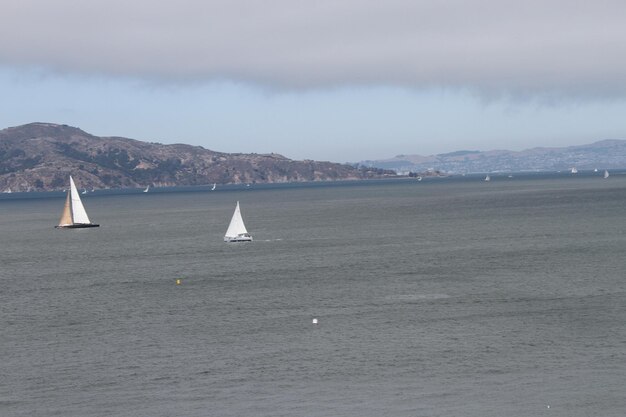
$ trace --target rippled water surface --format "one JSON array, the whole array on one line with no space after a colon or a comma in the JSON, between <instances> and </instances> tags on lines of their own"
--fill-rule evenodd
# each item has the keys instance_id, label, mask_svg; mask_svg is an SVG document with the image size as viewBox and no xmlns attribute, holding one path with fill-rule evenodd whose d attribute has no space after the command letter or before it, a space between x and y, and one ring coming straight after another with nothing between
<instances>
[{"instance_id":1,"label":"rippled water surface","mask_svg":"<svg viewBox=\"0 0 626 417\"><path fill-rule=\"evenodd\" d=\"M5 416L532 416L623 416L626 405L626 176L613 175L608 181L597 178L511 178L492 176L492 182L452 180L274 188L255 187L230 191L88 196L83 201L98 229L54 230L63 206L63 198L0 200L0 415ZM221 241L237 199L254 243L226 244Z\"/></svg>"}]
</instances>

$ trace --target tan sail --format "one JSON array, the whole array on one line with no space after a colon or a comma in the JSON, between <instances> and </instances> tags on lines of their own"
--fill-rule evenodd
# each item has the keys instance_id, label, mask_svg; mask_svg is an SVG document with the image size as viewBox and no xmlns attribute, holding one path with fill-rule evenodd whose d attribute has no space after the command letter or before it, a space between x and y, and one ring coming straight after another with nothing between
<instances>
[{"instance_id":1,"label":"tan sail","mask_svg":"<svg viewBox=\"0 0 626 417\"><path fill-rule=\"evenodd\" d=\"M59 224L59 226L65 226L73 224L71 212L70 201L70 192L68 191L62 215Z\"/></svg>"}]
</instances>

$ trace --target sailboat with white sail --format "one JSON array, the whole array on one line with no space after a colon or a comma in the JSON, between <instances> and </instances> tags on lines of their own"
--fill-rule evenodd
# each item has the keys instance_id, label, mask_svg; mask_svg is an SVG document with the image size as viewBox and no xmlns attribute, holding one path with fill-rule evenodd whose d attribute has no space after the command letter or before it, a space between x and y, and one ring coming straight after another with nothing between
<instances>
[{"instance_id":1,"label":"sailboat with white sail","mask_svg":"<svg viewBox=\"0 0 626 417\"><path fill-rule=\"evenodd\" d=\"M484 180L485 182L489 182L491 179L489 175L486 175L485 179Z\"/></svg>"},{"instance_id":2,"label":"sailboat with white sail","mask_svg":"<svg viewBox=\"0 0 626 417\"><path fill-rule=\"evenodd\" d=\"M99 227L99 224L95 224L91 222L86 212L81 200L80 195L71 176L70 177L70 190L68 191L62 215L59 223L55 228L80 228Z\"/></svg>"},{"instance_id":3,"label":"sailboat with white sail","mask_svg":"<svg viewBox=\"0 0 626 417\"><path fill-rule=\"evenodd\" d=\"M606 171L605 169L603 177L605 179L609 177L609 173L607 169Z\"/></svg>"},{"instance_id":4,"label":"sailboat with white sail","mask_svg":"<svg viewBox=\"0 0 626 417\"><path fill-rule=\"evenodd\" d=\"M216 188L216 183L214 183L211 189L211 191L214 191Z\"/></svg>"},{"instance_id":5,"label":"sailboat with white sail","mask_svg":"<svg viewBox=\"0 0 626 417\"><path fill-rule=\"evenodd\" d=\"M148 193L150 189L150 185L148 185L143 191L144 193Z\"/></svg>"},{"instance_id":6,"label":"sailboat with white sail","mask_svg":"<svg viewBox=\"0 0 626 417\"><path fill-rule=\"evenodd\" d=\"M250 242L253 240L251 235L248 232L243 221L240 210L239 202L237 201L236 207L228 228L224 237L224 242Z\"/></svg>"}]
</instances>

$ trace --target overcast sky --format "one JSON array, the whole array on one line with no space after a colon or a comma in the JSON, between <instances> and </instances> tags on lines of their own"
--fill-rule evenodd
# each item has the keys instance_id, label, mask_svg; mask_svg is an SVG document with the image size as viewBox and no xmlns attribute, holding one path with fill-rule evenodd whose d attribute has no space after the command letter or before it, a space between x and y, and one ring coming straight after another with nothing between
<instances>
[{"instance_id":1,"label":"overcast sky","mask_svg":"<svg viewBox=\"0 0 626 417\"><path fill-rule=\"evenodd\" d=\"M391 157L397 154L432 154L464 149L523 149L538 146L561 146L587 143L602 139L626 137L626 1L528 0L413 0L265 0L162 0L158 2L143 0L0 0L0 128L38 121L68 124L98 135L124 136L149 141L190 143L225 152L277 152L296 159L319 159L343 162Z\"/></svg>"}]
</instances>

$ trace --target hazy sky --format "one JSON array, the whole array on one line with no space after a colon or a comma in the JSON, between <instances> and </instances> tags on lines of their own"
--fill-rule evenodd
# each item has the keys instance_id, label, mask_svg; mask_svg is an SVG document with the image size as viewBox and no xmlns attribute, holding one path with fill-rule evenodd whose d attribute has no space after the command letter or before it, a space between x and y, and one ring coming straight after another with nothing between
<instances>
[{"instance_id":1,"label":"hazy sky","mask_svg":"<svg viewBox=\"0 0 626 417\"><path fill-rule=\"evenodd\" d=\"M528 0L383 0L162 0L158 2L143 0L0 0L0 128L38 121L69 124L101 136L123 136L166 143L184 142L223 152L276 152L295 159L320 159L340 162L389 157L399 154L432 154L464 149L519 149L587 143L601 139L626 137L626 1Z\"/></svg>"}]
</instances>

